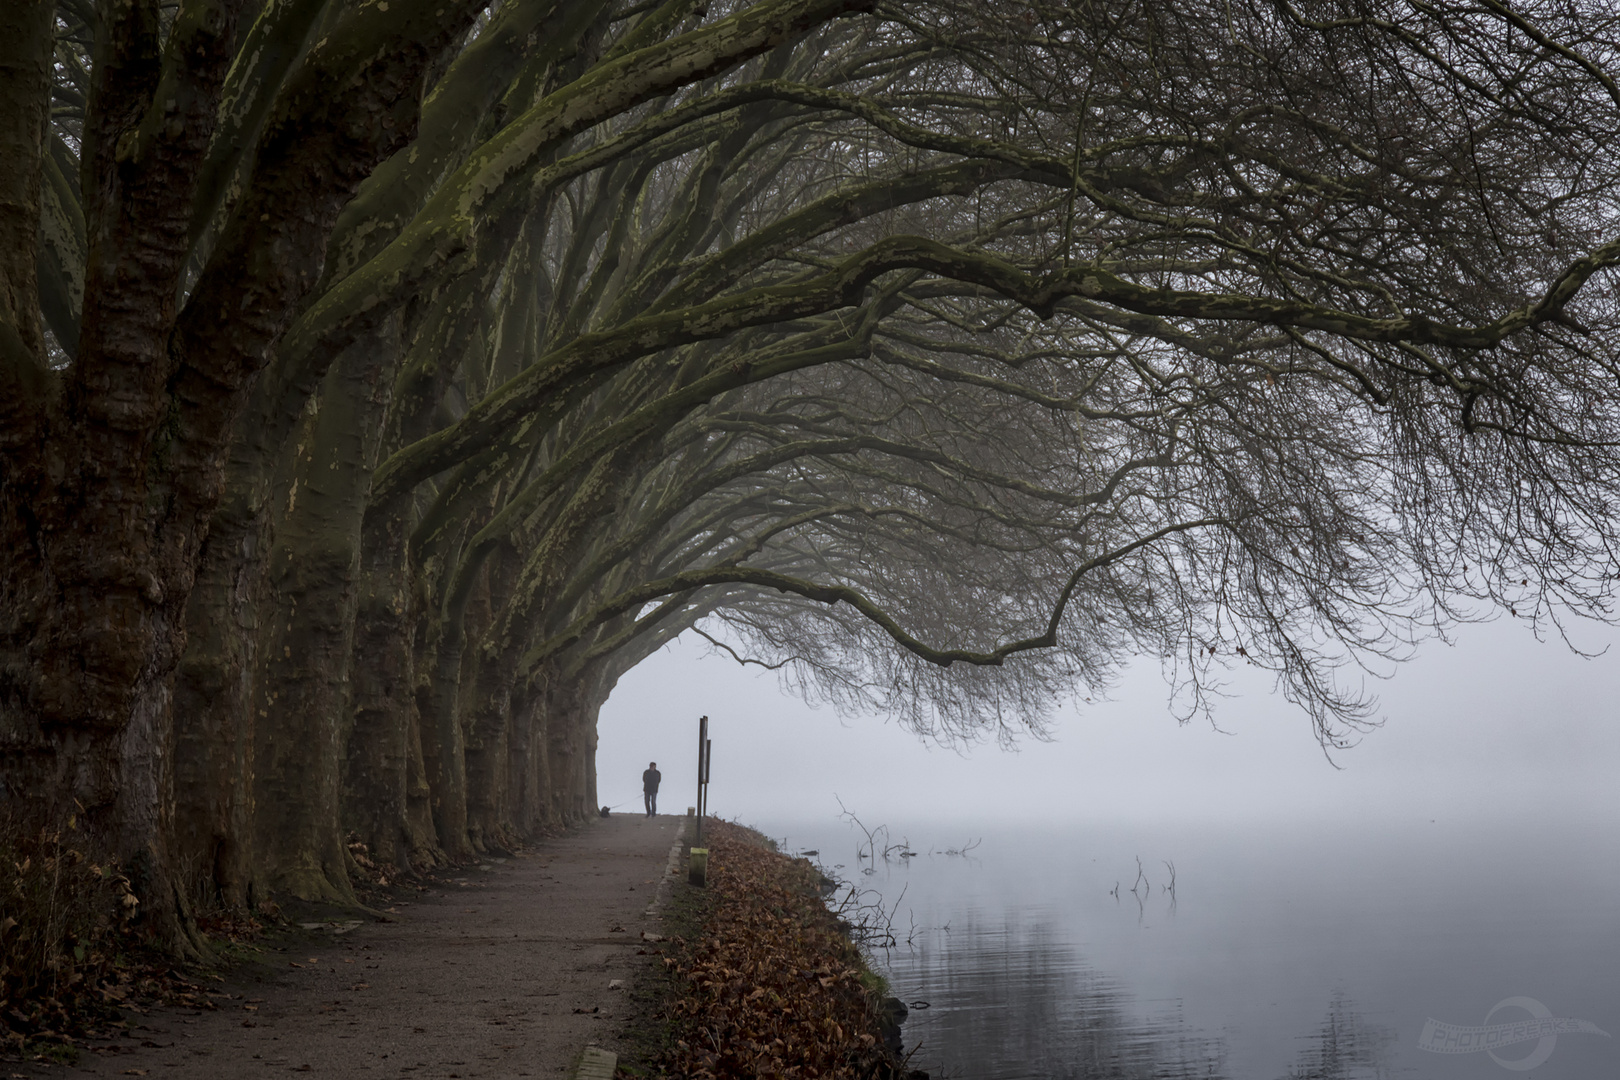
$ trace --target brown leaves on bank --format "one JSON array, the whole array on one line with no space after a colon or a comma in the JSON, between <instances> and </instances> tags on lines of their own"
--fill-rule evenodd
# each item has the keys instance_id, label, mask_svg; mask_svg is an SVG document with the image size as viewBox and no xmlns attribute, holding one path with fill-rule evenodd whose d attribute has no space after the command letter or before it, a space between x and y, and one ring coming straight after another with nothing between
<instances>
[{"instance_id":1,"label":"brown leaves on bank","mask_svg":"<svg viewBox=\"0 0 1620 1080\"><path fill-rule=\"evenodd\" d=\"M0 1056L45 1061L71 1061L82 1041L103 1036L123 1024L123 1011L143 1011L139 1003L161 1000L212 1009L203 990L146 949L134 930L142 904L125 873L88 855L82 835L73 829L31 831L0 819Z\"/></svg>"},{"instance_id":2,"label":"brown leaves on bank","mask_svg":"<svg viewBox=\"0 0 1620 1080\"><path fill-rule=\"evenodd\" d=\"M128 986L119 982L112 958L139 906L126 877L92 859L81 848L73 831L24 832L8 822L0 824L0 1048L20 1053L27 1044L68 1046L128 994Z\"/></svg>"},{"instance_id":3,"label":"brown leaves on bank","mask_svg":"<svg viewBox=\"0 0 1620 1080\"><path fill-rule=\"evenodd\" d=\"M907 1075L880 1040L877 996L864 984L861 956L819 899L820 876L805 859L792 860L763 848L752 832L723 822L705 823L712 902L699 939L663 963L676 969L676 996L669 1008L674 1040L665 1065L672 1075L719 1080L781 1078L887 1078Z\"/></svg>"}]
</instances>

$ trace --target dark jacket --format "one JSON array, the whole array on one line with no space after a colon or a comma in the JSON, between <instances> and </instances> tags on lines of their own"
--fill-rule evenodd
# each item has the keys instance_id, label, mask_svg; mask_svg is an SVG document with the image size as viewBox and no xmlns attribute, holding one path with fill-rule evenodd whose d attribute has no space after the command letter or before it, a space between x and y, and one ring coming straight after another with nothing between
<instances>
[{"instance_id":1,"label":"dark jacket","mask_svg":"<svg viewBox=\"0 0 1620 1080\"><path fill-rule=\"evenodd\" d=\"M649 768L643 772L643 781L644 791L649 792L657 792L661 779L661 774L658 770Z\"/></svg>"}]
</instances>

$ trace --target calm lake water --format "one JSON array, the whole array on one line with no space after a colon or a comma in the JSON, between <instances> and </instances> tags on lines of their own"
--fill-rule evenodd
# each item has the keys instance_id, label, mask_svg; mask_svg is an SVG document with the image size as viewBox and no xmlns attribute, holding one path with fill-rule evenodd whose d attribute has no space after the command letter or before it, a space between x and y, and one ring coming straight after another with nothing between
<instances>
[{"instance_id":1,"label":"calm lake water","mask_svg":"<svg viewBox=\"0 0 1620 1080\"><path fill-rule=\"evenodd\" d=\"M1279 823L1223 827L1108 825L994 830L966 856L945 854L972 839L963 829L890 824L889 843L909 840L916 857L858 862L865 835L837 820L813 824L761 823L791 851L819 850L815 860L865 891L864 902L892 911L893 947L872 950L898 997L916 1004L903 1030L915 1064L938 1078L1229 1078L1233 1080L1535 1077L1539 1080L1620 1078L1620 1039L1584 1030L1542 1038L1523 1023L1544 1014L1620 1036L1620 843L1614 821L1511 826L1421 821L1384 825ZM1460 1046L1489 1041L1495 1052L1434 1052L1421 1047Z\"/></svg>"}]
</instances>

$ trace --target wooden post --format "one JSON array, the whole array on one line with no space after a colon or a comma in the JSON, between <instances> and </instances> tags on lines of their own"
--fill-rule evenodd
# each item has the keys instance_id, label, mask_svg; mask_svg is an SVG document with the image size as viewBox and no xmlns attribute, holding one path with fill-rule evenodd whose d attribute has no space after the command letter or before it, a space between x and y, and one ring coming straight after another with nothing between
<instances>
[{"instance_id":1,"label":"wooden post","mask_svg":"<svg viewBox=\"0 0 1620 1080\"><path fill-rule=\"evenodd\" d=\"M701 814L706 815L708 803L708 790L710 779L710 766L712 758L712 741L705 738L703 748L702 771L702 805L699 810Z\"/></svg>"},{"instance_id":2,"label":"wooden post","mask_svg":"<svg viewBox=\"0 0 1620 1080\"><path fill-rule=\"evenodd\" d=\"M696 828L692 844L694 848L702 846L703 841L702 833L705 808L704 790L707 778L706 771L708 716L700 716L698 747L699 752L697 782Z\"/></svg>"},{"instance_id":3,"label":"wooden post","mask_svg":"<svg viewBox=\"0 0 1620 1080\"><path fill-rule=\"evenodd\" d=\"M707 861L709 853L708 849L695 847L690 850L689 861L689 884L700 887L705 886Z\"/></svg>"}]
</instances>

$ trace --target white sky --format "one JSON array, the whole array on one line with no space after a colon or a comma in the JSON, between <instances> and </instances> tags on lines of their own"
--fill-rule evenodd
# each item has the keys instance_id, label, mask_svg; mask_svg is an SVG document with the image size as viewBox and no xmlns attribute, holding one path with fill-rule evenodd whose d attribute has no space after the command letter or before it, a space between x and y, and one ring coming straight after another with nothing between
<instances>
[{"instance_id":1,"label":"white sky","mask_svg":"<svg viewBox=\"0 0 1620 1080\"><path fill-rule=\"evenodd\" d=\"M1617 816L1620 737L1615 701L1617 652L1591 660L1576 655L1560 642L1539 644L1525 627L1503 621L1458 630L1455 648L1433 641L1377 689L1384 725L1329 764L1314 740L1308 718L1258 680L1233 678L1236 695L1219 705L1216 717L1225 734L1198 720L1180 727L1167 709L1167 690L1155 660L1139 662L1104 703L1070 705L1055 716L1052 742L1026 741L1012 754L988 743L960 751L931 746L879 716L841 720L830 708L812 709L780 691L776 676L713 654L691 634L650 658L623 679L601 712L598 775L602 802L640 810L640 773L655 758L664 776L659 810L681 814L694 800L697 717L710 716L713 757L710 812L749 823L824 822L838 815L835 794L871 825L878 822L1013 823L1035 819L1240 820L1279 816L1338 822L1435 820L1558 824ZM1581 647L1598 651L1616 634L1599 627L1583 633Z\"/></svg>"}]
</instances>

